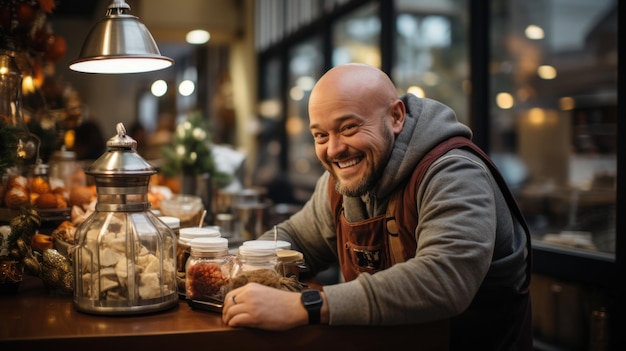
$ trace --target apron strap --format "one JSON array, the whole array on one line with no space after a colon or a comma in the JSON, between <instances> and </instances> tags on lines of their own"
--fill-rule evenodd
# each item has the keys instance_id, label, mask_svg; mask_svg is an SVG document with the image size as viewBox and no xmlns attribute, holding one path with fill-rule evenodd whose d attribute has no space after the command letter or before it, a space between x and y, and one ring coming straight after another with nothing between
<instances>
[{"instance_id":1,"label":"apron strap","mask_svg":"<svg viewBox=\"0 0 626 351\"><path fill-rule=\"evenodd\" d=\"M404 262L403 245L400 239L399 232L395 216L395 211L400 195L400 191L394 191L388 202L386 213L386 226L388 235L388 239L390 248L390 257L392 265L397 263Z\"/></svg>"}]
</instances>

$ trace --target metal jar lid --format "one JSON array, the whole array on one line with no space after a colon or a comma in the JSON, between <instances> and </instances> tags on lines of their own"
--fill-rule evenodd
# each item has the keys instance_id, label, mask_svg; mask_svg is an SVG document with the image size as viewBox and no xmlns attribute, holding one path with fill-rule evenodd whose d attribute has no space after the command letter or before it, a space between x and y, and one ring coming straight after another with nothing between
<instances>
[{"instance_id":1,"label":"metal jar lid","mask_svg":"<svg viewBox=\"0 0 626 351\"><path fill-rule=\"evenodd\" d=\"M156 173L156 169L141 157L136 151L137 142L128 135L122 123L118 123L116 127L118 134L107 141L107 151L95 161L91 166L86 169L85 173L94 177L98 194L97 211L138 212L148 210L151 204L147 200L148 187L150 176ZM141 201L135 195L146 195L145 199L140 197Z\"/></svg>"},{"instance_id":2,"label":"metal jar lid","mask_svg":"<svg viewBox=\"0 0 626 351\"><path fill-rule=\"evenodd\" d=\"M156 173L158 171L136 152L137 142L132 138L126 134L126 130L122 123L118 123L116 127L117 135L107 141L107 151L94 162L86 171L87 174L96 176L135 175L144 175L148 176Z\"/></svg>"}]
</instances>

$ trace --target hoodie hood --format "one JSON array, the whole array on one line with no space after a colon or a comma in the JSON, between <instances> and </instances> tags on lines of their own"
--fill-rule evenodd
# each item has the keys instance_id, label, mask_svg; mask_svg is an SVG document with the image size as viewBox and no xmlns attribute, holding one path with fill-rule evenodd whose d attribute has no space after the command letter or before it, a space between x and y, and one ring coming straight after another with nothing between
<instances>
[{"instance_id":1,"label":"hoodie hood","mask_svg":"<svg viewBox=\"0 0 626 351\"><path fill-rule=\"evenodd\" d=\"M404 180L410 176L421 159L426 153L441 142L451 137L456 136L472 137L472 133L469 127L459 122L453 110L439 102L425 98L418 98L410 93L400 98L406 105L406 114L404 127L397 137L389 160L386 166L381 179L376 187L369 193L378 199L386 197Z\"/></svg>"}]
</instances>

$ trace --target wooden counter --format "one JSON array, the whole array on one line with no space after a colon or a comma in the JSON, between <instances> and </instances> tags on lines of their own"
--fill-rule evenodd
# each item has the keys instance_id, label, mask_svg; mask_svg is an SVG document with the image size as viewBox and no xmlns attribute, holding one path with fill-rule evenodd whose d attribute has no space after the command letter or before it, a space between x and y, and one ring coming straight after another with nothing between
<instances>
[{"instance_id":1,"label":"wooden counter","mask_svg":"<svg viewBox=\"0 0 626 351\"><path fill-rule=\"evenodd\" d=\"M272 332L243 328L231 328L224 325L218 313L190 309L185 301L181 300L178 306L162 312L135 316L104 316L87 314L74 310L72 296L47 292L38 284L26 279L17 295L0 296L0 349L8 351L19 350L59 350L110 351L133 350L139 351L166 350L180 351L187 350L302 350L385 350L397 348L415 347L421 350L446 350L448 341L448 321L407 326L375 327L306 326L282 332Z\"/></svg>"}]
</instances>

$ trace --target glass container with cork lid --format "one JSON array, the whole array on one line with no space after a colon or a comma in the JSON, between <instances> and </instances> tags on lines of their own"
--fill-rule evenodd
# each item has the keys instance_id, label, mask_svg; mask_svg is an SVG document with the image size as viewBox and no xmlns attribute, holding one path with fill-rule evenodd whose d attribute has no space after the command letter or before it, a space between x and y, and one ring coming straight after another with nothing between
<instances>
[{"instance_id":1,"label":"glass container with cork lid","mask_svg":"<svg viewBox=\"0 0 626 351\"><path fill-rule=\"evenodd\" d=\"M75 276L74 305L78 311L97 314L135 314L153 312L177 306L178 298L176 283L176 237L172 229L152 213L148 199L148 188L150 177L157 171L136 152L136 141L127 135L124 127L120 122L116 127L117 135L108 140L106 152L86 169L86 173L94 177L97 191L97 201L95 210L77 229L73 263Z\"/></svg>"}]
</instances>

